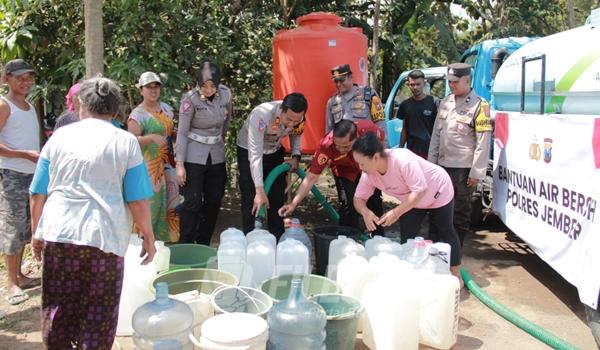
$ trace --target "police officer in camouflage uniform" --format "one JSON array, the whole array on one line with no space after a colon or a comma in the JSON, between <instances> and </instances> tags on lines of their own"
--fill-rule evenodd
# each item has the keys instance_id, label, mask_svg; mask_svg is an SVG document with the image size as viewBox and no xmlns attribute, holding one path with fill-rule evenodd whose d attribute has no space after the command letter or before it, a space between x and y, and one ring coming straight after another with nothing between
<instances>
[{"instance_id":1,"label":"police officer in camouflage uniform","mask_svg":"<svg viewBox=\"0 0 600 350\"><path fill-rule=\"evenodd\" d=\"M478 182L486 177L492 127L490 117L488 103L471 89L471 66L465 63L456 63L448 66L447 78L452 93L442 100L438 109L438 113L434 126L429 151L428 160L445 168L452 180L455 194L454 225L462 244L465 236L470 231L471 199L474 190Z\"/></svg>"},{"instance_id":2,"label":"police officer in camouflage uniform","mask_svg":"<svg viewBox=\"0 0 600 350\"><path fill-rule=\"evenodd\" d=\"M225 189L227 176L224 141L233 112L232 94L229 88L220 83L220 70L216 64L206 61L197 75L197 87L185 94L181 100L176 148L176 165L177 179L181 188L180 192L184 199L180 212L180 243L197 243L209 245L216 223Z\"/></svg>"},{"instance_id":3,"label":"police officer in camouflage uniform","mask_svg":"<svg viewBox=\"0 0 600 350\"><path fill-rule=\"evenodd\" d=\"M255 216L262 205L266 203L268 210L267 215L269 231L279 238L284 231L283 218L278 215L278 209L284 204L285 188L285 177L281 176L274 182L267 197L264 188L263 180L276 167L284 162L284 151L280 140L289 135L290 139L292 159L289 161L294 172L299 164L301 152L301 136L304 126L304 116L308 106L306 98L301 93L291 93L282 100L263 103L252 110L239 132L237 140L237 155L241 196L241 207L243 230L247 233L254 228Z\"/></svg>"},{"instance_id":4,"label":"police officer in camouflage uniform","mask_svg":"<svg viewBox=\"0 0 600 350\"><path fill-rule=\"evenodd\" d=\"M333 125L344 119L355 121L370 119L378 126L385 136L386 132L386 128L383 105L379 96L370 87L355 85L352 78L352 72L348 64L342 64L331 69L332 79L338 92L328 100L326 111L326 126L325 135L333 129Z\"/></svg>"}]
</instances>

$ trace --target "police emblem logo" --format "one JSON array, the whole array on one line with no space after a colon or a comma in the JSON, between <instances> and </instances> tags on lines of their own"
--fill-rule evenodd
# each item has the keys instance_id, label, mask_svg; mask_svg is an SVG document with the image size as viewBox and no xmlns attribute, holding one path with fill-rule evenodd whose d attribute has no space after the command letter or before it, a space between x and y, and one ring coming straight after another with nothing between
<instances>
[{"instance_id":1,"label":"police emblem logo","mask_svg":"<svg viewBox=\"0 0 600 350\"><path fill-rule=\"evenodd\" d=\"M263 119L259 119L258 124L258 129L261 133L262 132L266 129L266 124Z\"/></svg>"},{"instance_id":2,"label":"police emblem logo","mask_svg":"<svg viewBox=\"0 0 600 350\"><path fill-rule=\"evenodd\" d=\"M188 111L192 106L192 102L189 100L184 100L182 104L180 109L180 113L184 113Z\"/></svg>"},{"instance_id":3,"label":"police emblem logo","mask_svg":"<svg viewBox=\"0 0 600 350\"><path fill-rule=\"evenodd\" d=\"M326 154L320 153L317 159L317 163L322 166L322 165L326 164L329 158L325 155Z\"/></svg>"}]
</instances>

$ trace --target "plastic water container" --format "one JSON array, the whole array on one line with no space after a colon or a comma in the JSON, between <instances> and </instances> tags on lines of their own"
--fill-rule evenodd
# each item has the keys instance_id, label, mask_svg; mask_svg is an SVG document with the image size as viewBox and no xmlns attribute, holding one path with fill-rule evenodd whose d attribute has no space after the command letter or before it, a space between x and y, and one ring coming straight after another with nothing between
<instances>
[{"instance_id":1,"label":"plastic water container","mask_svg":"<svg viewBox=\"0 0 600 350\"><path fill-rule=\"evenodd\" d=\"M363 341L370 349L385 350L417 350L419 345L419 291L418 284L413 283L413 277L405 275L401 277L391 278L383 276L379 277L365 286L361 302L364 306L368 321L363 330Z\"/></svg>"},{"instance_id":2,"label":"plastic water container","mask_svg":"<svg viewBox=\"0 0 600 350\"><path fill-rule=\"evenodd\" d=\"M310 258L312 255L312 249L313 251L312 243L310 237L306 233L303 227L300 223L299 219L293 218L291 221L290 227L288 227L282 235L279 241L280 243L288 239L294 239L299 241L306 246Z\"/></svg>"},{"instance_id":3,"label":"plastic water container","mask_svg":"<svg viewBox=\"0 0 600 350\"><path fill-rule=\"evenodd\" d=\"M246 268L244 272L244 277L241 283L242 285L256 288L261 282L274 276L275 272L276 254L275 248L266 240L259 239L251 242L248 245L246 253Z\"/></svg>"},{"instance_id":4,"label":"plastic water container","mask_svg":"<svg viewBox=\"0 0 600 350\"><path fill-rule=\"evenodd\" d=\"M164 242L160 241L155 241L156 253L155 258L154 256L153 262L158 273L160 273L168 271L170 266L170 258L171 254L169 248L165 246Z\"/></svg>"},{"instance_id":5,"label":"plastic water container","mask_svg":"<svg viewBox=\"0 0 600 350\"><path fill-rule=\"evenodd\" d=\"M189 339L192 330L193 320L193 316L191 308L183 302L168 297L168 285L165 283L158 283L156 287L156 299L143 305L136 310L133 315L132 322L134 330L133 340L137 349L144 350L173 350L177 349L186 350L193 350L193 345Z\"/></svg>"},{"instance_id":6,"label":"plastic water container","mask_svg":"<svg viewBox=\"0 0 600 350\"><path fill-rule=\"evenodd\" d=\"M441 242L437 242L432 244L432 247L434 247L439 250L438 251L441 256L445 257L447 264L449 270L450 266L451 248L451 246L447 243Z\"/></svg>"},{"instance_id":7,"label":"plastic water container","mask_svg":"<svg viewBox=\"0 0 600 350\"><path fill-rule=\"evenodd\" d=\"M426 251L427 244L423 238L419 236L415 238L413 242L412 241L412 246L408 246L408 250L406 250L405 257L406 261L412 264L413 266L418 267L424 261L427 256L427 249Z\"/></svg>"},{"instance_id":8,"label":"plastic water container","mask_svg":"<svg viewBox=\"0 0 600 350\"><path fill-rule=\"evenodd\" d=\"M390 244L392 241L388 238L381 236L376 236L371 239L366 241L365 245L367 258L371 259L370 258L375 256L378 255L380 245Z\"/></svg>"},{"instance_id":9,"label":"plastic water container","mask_svg":"<svg viewBox=\"0 0 600 350\"><path fill-rule=\"evenodd\" d=\"M457 334L459 314L460 290L460 285L458 279L452 275L428 274L423 278L420 299L419 334L420 343L432 347L439 349L450 349L457 342Z\"/></svg>"},{"instance_id":10,"label":"plastic water container","mask_svg":"<svg viewBox=\"0 0 600 350\"><path fill-rule=\"evenodd\" d=\"M361 301L365 286L377 277L377 273L375 269L373 269L365 257L352 254L342 259L338 265L337 278L336 280L340 287L344 295L351 296ZM361 333L367 320L366 313L363 313L360 318L357 329Z\"/></svg>"},{"instance_id":11,"label":"plastic water container","mask_svg":"<svg viewBox=\"0 0 600 350\"><path fill-rule=\"evenodd\" d=\"M433 273L440 274L450 274L450 271L448 263L448 257L443 254L439 252L437 248L433 246L429 246L427 249L429 253L423 262L420 267L420 269Z\"/></svg>"},{"instance_id":12,"label":"plastic water container","mask_svg":"<svg viewBox=\"0 0 600 350\"><path fill-rule=\"evenodd\" d=\"M193 343L200 349L207 350L265 350L269 335L269 328L266 321L262 318L258 316L246 313L227 313L215 316L203 323L201 327L201 332L202 336L199 341L192 339Z\"/></svg>"},{"instance_id":13,"label":"plastic water container","mask_svg":"<svg viewBox=\"0 0 600 350\"><path fill-rule=\"evenodd\" d=\"M392 242L389 242L377 245L376 248L377 254L379 254L383 252L391 254L399 258L399 259L403 259L403 248L401 244L395 241L390 241Z\"/></svg>"},{"instance_id":14,"label":"plastic water container","mask_svg":"<svg viewBox=\"0 0 600 350\"><path fill-rule=\"evenodd\" d=\"M232 273L241 281L246 261L246 247L237 240L232 241L227 241L219 245L217 252L218 264L218 269L224 271Z\"/></svg>"},{"instance_id":15,"label":"plastic water container","mask_svg":"<svg viewBox=\"0 0 600 350\"><path fill-rule=\"evenodd\" d=\"M139 256L142 248L142 240L134 234L132 234L124 260L124 275L122 291L120 298L118 322L116 335L121 336L132 336L133 330L131 321L134 311L141 305L154 299L154 296L149 287L151 283L156 276L156 269L154 264L141 265L142 260Z\"/></svg>"},{"instance_id":16,"label":"plastic water container","mask_svg":"<svg viewBox=\"0 0 600 350\"><path fill-rule=\"evenodd\" d=\"M290 292L288 298L274 305L268 313L267 318L270 329L269 341L268 346L270 350L289 350L293 349L312 350L326 350L325 345L326 331L325 333L326 319L326 314L323 308L317 303L306 298L302 290L302 279L296 279L292 281Z\"/></svg>"},{"instance_id":17,"label":"plastic water container","mask_svg":"<svg viewBox=\"0 0 600 350\"><path fill-rule=\"evenodd\" d=\"M340 235L335 239L330 242L329 249L329 253L327 271L327 277L331 279L335 279L337 272L337 266L340 260L345 256L344 252L349 245L354 245L356 242L352 239L344 235Z\"/></svg>"},{"instance_id":18,"label":"plastic water container","mask_svg":"<svg viewBox=\"0 0 600 350\"><path fill-rule=\"evenodd\" d=\"M229 228L225 230L220 234L220 245L227 242L236 241L240 243L245 247L246 245L246 238L244 234L241 230L234 228Z\"/></svg>"},{"instance_id":19,"label":"plastic water container","mask_svg":"<svg viewBox=\"0 0 600 350\"><path fill-rule=\"evenodd\" d=\"M247 245L248 246L253 242L259 240L266 242L272 245L274 251L276 250L277 240L275 236L268 231L263 229L256 229L251 231L246 235L246 239Z\"/></svg>"},{"instance_id":20,"label":"plastic water container","mask_svg":"<svg viewBox=\"0 0 600 350\"><path fill-rule=\"evenodd\" d=\"M301 275L309 275L309 254L308 250L304 244L297 240L290 238L278 244L277 248L276 265L276 275L283 275L292 274Z\"/></svg>"},{"instance_id":21,"label":"plastic water container","mask_svg":"<svg viewBox=\"0 0 600 350\"><path fill-rule=\"evenodd\" d=\"M211 296L211 304L215 314L242 312L257 315L265 319L273 304L272 298L267 294L261 290L247 287L229 286L222 286L213 292Z\"/></svg>"}]
</instances>

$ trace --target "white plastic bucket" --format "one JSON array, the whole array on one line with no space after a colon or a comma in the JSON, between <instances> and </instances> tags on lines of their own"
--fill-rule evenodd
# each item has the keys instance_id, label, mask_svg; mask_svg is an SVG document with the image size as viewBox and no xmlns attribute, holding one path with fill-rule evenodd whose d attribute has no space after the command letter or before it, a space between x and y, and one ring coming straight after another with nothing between
<instances>
[{"instance_id":1,"label":"white plastic bucket","mask_svg":"<svg viewBox=\"0 0 600 350\"><path fill-rule=\"evenodd\" d=\"M215 314L230 313L240 313L240 312L252 314L265 318L272 306L273 302L270 296L262 291L254 288L233 286L223 286L216 289L211 296L211 303Z\"/></svg>"},{"instance_id":2,"label":"white plastic bucket","mask_svg":"<svg viewBox=\"0 0 600 350\"><path fill-rule=\"evenodd\" d=\"M267 343L269 335L267 322L259 316L245 313L227 313L215 316L205 321L201 327L201 336L199 340L190 334L190 340L198 347L203 350L266 350Z\"/></svg>"}]
</instances>

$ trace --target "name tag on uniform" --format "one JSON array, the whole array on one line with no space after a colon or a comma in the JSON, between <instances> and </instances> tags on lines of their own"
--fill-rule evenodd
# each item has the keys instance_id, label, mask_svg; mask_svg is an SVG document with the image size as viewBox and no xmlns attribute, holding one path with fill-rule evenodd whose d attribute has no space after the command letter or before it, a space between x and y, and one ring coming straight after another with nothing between
<instances>
[{"instance_id":1,"label":"name tag on uniform","mask_svg":"<svg viewBox=\"0 0 600 350\"><path fill-rule=\"evenodd\" d=\"M209 109L205 106L195 106L195 110L198 111L208 110Z\"/></svg>"},{"instance_id":2,"label":"name tag on uniform","mask_svg":"<svg viewBox=\"0 0 600 350\"><path fill-rule=\"evenodd\" d=\"M461 115L457 117L457 121L461 122L462 123L469 123L471 120L472 119L471 116L467 115Z\"/></svg>"}]
</instances>

